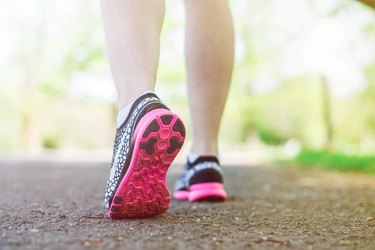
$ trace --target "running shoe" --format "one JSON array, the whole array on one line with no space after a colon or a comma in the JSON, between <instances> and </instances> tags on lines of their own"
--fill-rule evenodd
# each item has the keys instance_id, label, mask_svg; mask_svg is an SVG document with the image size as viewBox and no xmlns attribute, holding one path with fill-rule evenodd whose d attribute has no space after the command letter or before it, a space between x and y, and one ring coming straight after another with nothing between
<instances>
[{"instance_id":1,"label":"running shoe","mask_svg":"<svg viewBox=\"0 0 375 250\"><path fill-rule=\"evenodd\" d=\"M224 188L223 179L222 169L218 160L217 157L209 156L202 156L191 163L188 159L185 165L183 174L178 178L175 184L175 191L173 195L174 198L180 200L184 200L192 202L199 201L225 201L227 198L227 194Z\"/></svg>"},{"instance_id":2,"label":"running shoe","mask_svg":"<svg viewBox=\"0 0 375 250\"><path fill-rule=\"evenodd\" d=\"M138 98L133 104L127 118L117 130L116 137L114 143L113 155L110 174L106 187L104 204L108 210L108 216L113 219L136 218L140 218L149 217L164 213L169 208L170 200L170 196L166 181L166 175L167 171L183 144L185 137L185 128L183 123L180 118L166 107L154 93L147 93Z\"/></svg>"}]
</instances>

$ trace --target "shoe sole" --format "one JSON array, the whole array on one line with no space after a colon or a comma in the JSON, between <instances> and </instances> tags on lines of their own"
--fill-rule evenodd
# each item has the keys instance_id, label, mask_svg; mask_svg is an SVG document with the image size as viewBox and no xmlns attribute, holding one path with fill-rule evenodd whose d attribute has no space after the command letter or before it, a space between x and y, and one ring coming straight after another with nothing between
<instances>
[{"instance_id":1,"label":"shoe sole","mask_svg":"<svg viewBox=\"0 0 375 250\"><path fill-rule=\"evenodd\" d=\"M178 191L174 192L173 197L175 199L179 200L188 201L189 199L189 191L183 190L182 191Z\"/></svg>"},{"instance_id":2,"label":"shoe sole","mask_svg":"<svg viewBox=\"0 0 375 250\"><path fill-rule=\"evenodd\" d=\"M166 181L167 170L175 158L184 143L185 137L185 128L180 118L175 114L165 109L158 109L150 112L143 117L138 124L132 140L134 147L129 167L126 173L114 195L109 209L108 216L113 219L140 218L151 217L163 213L169 208L170 202L170 196Z\"/></svg>"},{"instance_id":3,"label":"shoe sole","mask_svg":"<svg viewBox=\"0 0 375 250\"><path fill-rule=\"evenodd\" d=\"M222 183L212 182L208 182L210 183L205 183L195 184L190 186L189 191L177 191L172 195L175 199L187 201L192 202L202 201L215 202L219 202L227 200L227 194Z\"/></svg>"}]
</instances>

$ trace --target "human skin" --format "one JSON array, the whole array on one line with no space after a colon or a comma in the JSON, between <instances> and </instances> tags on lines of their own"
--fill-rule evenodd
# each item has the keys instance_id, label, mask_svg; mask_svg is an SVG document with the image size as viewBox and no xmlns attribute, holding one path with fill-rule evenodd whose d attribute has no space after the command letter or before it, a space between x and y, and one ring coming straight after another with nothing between
<instances>
[{"instance_id":1,"label":"human skin","mask_svg":"<svg viewBox=\"0 0 375 250\"><path fill-rule=\"evenodd\" d=\"M234 52L234 35L232 19L227 0L185 0L186 18L186 41L185 45L186 55L187 85L193 133L191 152L201 155L216 155L218 146L218 136L221 120L227 97L231 80ZM165 0L101 0L101 5L107 44L107 52L111 67L113 77L118 93L118 105L120 110L144 92L154 90L155 86L160 50L160 35L165 13Z\"/></svg>"}]
</instances>

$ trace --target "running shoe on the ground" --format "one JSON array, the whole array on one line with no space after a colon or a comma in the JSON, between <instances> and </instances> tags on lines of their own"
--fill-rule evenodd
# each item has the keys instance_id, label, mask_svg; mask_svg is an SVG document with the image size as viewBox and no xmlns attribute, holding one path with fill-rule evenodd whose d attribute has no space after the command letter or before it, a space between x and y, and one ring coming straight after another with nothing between
<instances>
[{"instance_id":1,"label":"running shoe on the ground","mask_svg":"<svg viewBox=\"0 0 375 250\"><path fill-rule=\"evenodd\" d=\"M147 93L138 98L133 104L131 108L128 116L121 126L118 128L114 144L112 163L110 174L105 193L105 205L108 210L108 216L113 219L149 217L163 213L169 208L170 200L170 196L168 188L166 184L166 174L169 167L182 146L185 138L185 129L183 123L180 118L166 107L154 93Z\"/></svg>"},{"instance_id":2,"label":"running shoe on the ground","mask_svg":"<svg viewBox=\"0 0 375 250\"><path fill-rule=\"evenodd\" d=\"M192 202L197 201L223 201L227 199L227 194L224 189L222 170L219 161L217 157L209 156L202 156L191 163L188 159L185 165L183 174L178 178L175 184L175 191L173 195L174 198L180 200L184 200Z\"/></svg>"}]
</instances>

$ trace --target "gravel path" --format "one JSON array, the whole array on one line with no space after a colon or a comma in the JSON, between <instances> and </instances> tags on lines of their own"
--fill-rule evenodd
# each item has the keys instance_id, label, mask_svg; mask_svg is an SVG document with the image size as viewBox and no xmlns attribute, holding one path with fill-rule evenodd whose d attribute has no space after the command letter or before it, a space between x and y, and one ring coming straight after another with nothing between
<instances>
[{"instance_id":1,"label":"gravel path","mask_svg":"<svg viewBox=\"0 0 375 250\"><path fill-rule=\"evenodd\" d=\"M375 177L355 174L330 173L318 171L272 167L225 167L226 184L230 198L227 202L214 204L204 203L191 203L172 201L171 207L166 214L152 219L112 221L104 217L104 211L102 204L104 186L109 169L107 164L99 163L67 163L2 161L0 165L0 249L173 249L371 249L375 249L375 206ZM169 172L168 181L172 185L181 167L173 166Z\"/></svg>"}]
</instances>

